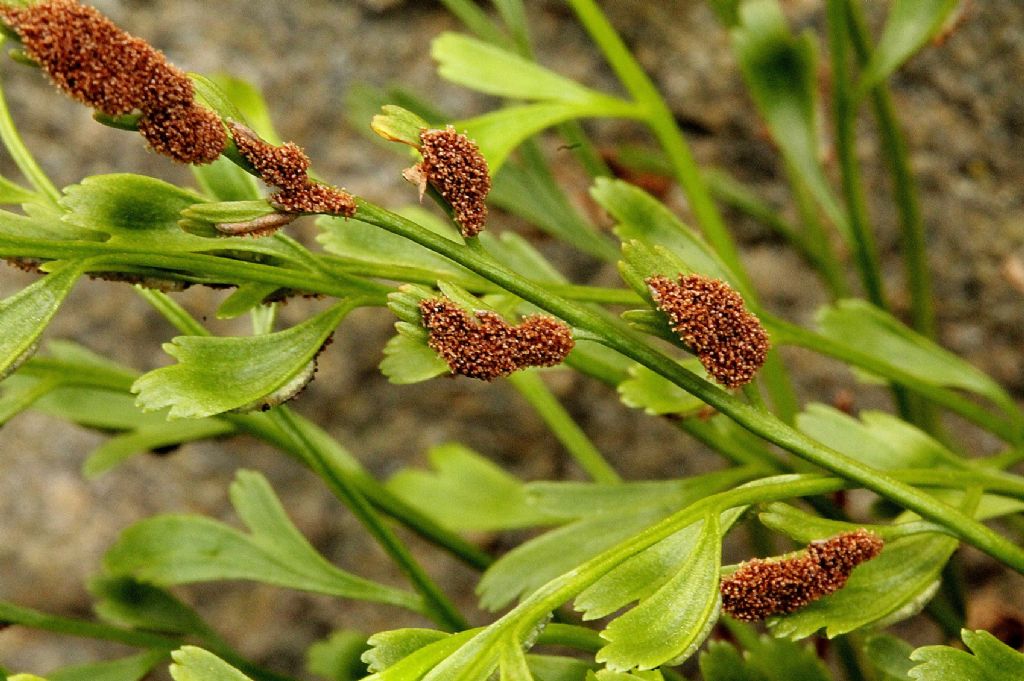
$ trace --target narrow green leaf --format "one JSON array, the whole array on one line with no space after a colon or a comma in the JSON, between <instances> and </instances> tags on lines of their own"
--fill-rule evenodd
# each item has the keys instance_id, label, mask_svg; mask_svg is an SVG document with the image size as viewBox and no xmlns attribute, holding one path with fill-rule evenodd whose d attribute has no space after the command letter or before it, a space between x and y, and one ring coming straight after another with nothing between
<instances>
[{"instance_id":1,"label":"narrow green leaf","mask_svg":"<svg viewBox=\"0 0 1024 681\"><path fill-rule=\"evenodd\" d=\"M964 681L968 680L1001 681L1017 681L1024 677L1024 655L1003 643L986 631L972 631L964 629L961 633L964 642L973 654L946 646L928 646L916 649L911 655L911 659L919 664L909 671L909 676L916 681Z\"/></svg>"},{"instance_id":2,"label":"narrow green leaf","mask_svg":"<svg viewBox=\"0 0 1024 681\"><path fill-rule=\"evenodd\" d=\"M881 38L861 76L859 87L861 95L887 78L942 29L947 20L959 4L959 0L893 0Z\"/></svg>"},{"instance_id":3,"label":"narrow green leaf","mask_svg":"<svg viewBox=\"0 0 1024 681\"><path fill-rule=\"evenodd\" d=\"M389 141L400 142L419 149L421 145L421 133L425 130L431 128L429 123L416 114L402 107L388 104L383 106L381 112L375 115L370 124L371 129L379 136Z\"/></svg>"},{"instance_id":4,"label":"narrow green leaf","mask_svg":"<svg viewBox=\"0 0 1024 681\"><path fill-rule=\"evenodd\" d=\"M174 634L188 634L203 635L210 630L196 612L165 589L124 576L110 576L104 575L89 580L88 589L94 600L94 610L102 620L128 628Z\"/></svg>"},{"instance_id":5,"label":"narrow green leaf","mask_svg":"<svg viewBox=\"0 0 1024 681\"><path fill-rule=\"evenodd\" d=\"M675 665L690 657L705 640L717 620L720 604L718 588L721 559L721 534L718 515L711 515L704 519L701 533L691 553L675 574L651 595L641 600L637 606L612 621L601 634L609 643L597 652L596 659L613 670L626 671L633 668L652 669L665 664Z\"/></svg>"},{"instance_id":6,"label":"narrow green leaf","mask_svg":"<svg viewBox=\"0 0 1024 681\"><path fill-rule=\"evenodd\" d=\"M87 478L95 478L119 465L132 455L143 452L200 440L210 439L235 433L236 429L232 424L214 419L202 419L197 421L162 423L141 428L126 434L111 438L94 450L83 464L82 471Z\"/></svg>"},{"instance_id":7,"label":"narrow green leaf","mask_svg":"<svg viewBox=\"0 0 1024 681\"><path fill-rule=\"evenodd\" d=\"M8 681L49 681L42 677L30 674L16 674L16 675L9 677Z\"/></svg>"},{"instance_id":8,"label":"narrow green leaf","mask_svg":"<svg viewBox=\"0 0 1024 681\"><path fill-rule=\"evenodd\" d=\"M608 105L612 108L620 108L623 101L590 89L504 49L468 36L452 33L443 33L432 42L431 55L438 63L438 73L445 79L473 90L511 99L530 100L547 100Z\"/></svg>"},{"instance_id":9,"label":"narrow green leaf","mask_svg":"<svg viewBox=\"0 0 1024 681\"><path fill-rule=\"evenodd\" d=\"M225 337L181 336L164 345L164 350L178 360L177 364L152 371L139 378L131 388L138 394L138 403L143 409L152 410L170 407L169 418L199 418L229 411L250 409L281 401L276 391L287 400L311 378L310 365L336 327L352 308L351 303L343 302L304 322L284 331L252 337Z\"/></svg>"},{"instance_id":10,"label":"narrow green leaf","mask_svg":"<svg viewBox=\"0 0 1024 681\"><path fill-rule=\"evenodd\" d=\"M526 657L520 644L508 641L501 649L499 668L499 681L535 681L528 665Z\"/></svg>"},{"instance_id":11,"label":"narrow green leaf","mask_svg":"<svg viewBox=\"0 0 1024 681\"><path fill-rule=\"evenodd\" d=\"M309 672L330 681L356 681L367 675L367 666L361 659L362 654L368 650L367 635L353 630L342 630L333 633L329 638L315 643L308 648L306 655L306 667Z\"/></svg>"},{"instance_id":12,"label":"narrow green leaf","mask_svg":"<svg viewBox=\"0 0 1024 681\"><path fill-rule=\"evenodd\" d=\"M232 319L249 312L258 306L262 305L263 301L281 288L275 284L248 283L240 286L225 299L218 308L216 313L217 319Z\"/></svg>"},{"instance_id":13,"label":"narrow green leaf","mask_svg":"<svg viewBox=\"0 0 1024 681\"><path fill-rule=\"evenodd\" d=\"M457 530L486 531L553 524L559 522L559 518L531 506L522 482L473 451L461 445L451 443L432 448L427 456L435 473L404 468L387 482L388 488L411 505L450 529Z\"/></svg>"},{"instance_id":14,"label":"narrow green leaf","mask_svg":"<svg viewBox=\"0 0 1024 681\"><path fill-rule=\"evenodd\" d=\"M959 357L915 332L887 313L862 300L846 299L820 309L816 317L820 331L831 340L886 363L928 384L963 389L987 398L1010 413L1016 413L1014 402L995 381Z\"/></svg>"},{"instance_id":15,"label":"narrow green leaf","mask_svg":"<svg viewBox=\"0 0 1024 681\"><path fill-rule=\"evenodd\" d=\"M39 199L38 194L15 183L5 177L0 176L0 204L13 204L18 205Z\"/></svg>"},{"instance_id":16,"label":"narrow green leaf","mask_svg":"<svg viewBox=\"0 0 1024 681\"><path fill-rule=\"evenodd\" d=\"M318 553L291 523L266 480L256 472L241 471L231 488L232 503L241 519L251 532L246 534L219 522L200 516L158 516L144 520L128 528L105 556L104 567L113 576L127 575L162 586L228 579L250 580L329 595L386 603L420 611L423 603L414 595L361 578L335 567Z\"/></svg>"},{"instance_id":17,"label":"narrow green leaf","mask_svg":"<svg viewBox=\"0 0 1024 681\"><path fill-rule=\"evenodd\" d=\"M170 667L170 673L174 681L252 681L249 677L208 651L192 646L184 646L171 654L174 661Z\"/></svg>"},{"instance_id":18,"label":"narrow green leaf","mask_svg":"<svg viewBox=\"0 0 1024 681\"><path fill-rule=\"evenodd\" d=\"M914 665L910 658L913 649L911 645L904 640L888 634L877 633L872 635L864 642L863 649L864 655L879 681L910 681L909 673Z\"/></svg>"},{"instance_id":19,"label":"narrow green leaf","mask_svg":"<svg viewBox=\"0 0 1024 681\"><path fill-rule=\"evenodd\" d=\"M67 264L0 302L0 328L3 332L0 336L0 379L5 378L30 357L35 350L39 338L82 273L82 264Z\"/></svg>"},{"instance_id":20,"label":"narrow green leaf","mask_svg":"<svg viewBox=\"0 0 1024 681\"><path fill-rule=\"evenodd\" d=\"M85 664L64 668L47 674L48 681L137 681L146 675L158 664L168 657L168 652L162 651L150 651L133 656L116 660Z\"/></svg>"}]
</instances>

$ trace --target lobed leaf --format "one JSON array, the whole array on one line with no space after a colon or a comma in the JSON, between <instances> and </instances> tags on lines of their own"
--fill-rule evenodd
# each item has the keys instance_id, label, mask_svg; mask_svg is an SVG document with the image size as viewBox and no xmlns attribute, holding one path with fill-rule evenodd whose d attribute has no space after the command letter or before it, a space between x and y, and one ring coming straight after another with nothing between
<instances>
[{"instance_id":1,"label":"lobed leaf","mask_svg":"<svg viewBox=\"0 0 1024 681\"><path fill-rule=\"evenodd\" d=\"M251 580L318 593L391 604L419 611L422 606L419 598L408 593L355 576L332 565L313 548L291 523L266 479L253 471L240 471L231 488L231 501L242 521L251 532L246 534L217 521L200 516L165 515L146 519L128 528L104 557L104 566L109 575L128 576L160 586L229 579Z\"/></svg>"},{"instance_id":2,"label":"lobed leaf","mask_svg":"<svg viewBox=\"0 0 1024 681\"><path fill-rule=\"evenodd\" d=\"M170 667L170 673L174 681L252 681L249 677L211 653L195 646L185 646L172 653L173 662Z\"/></svg>"},{"instance_id":3,"label":"lobed leaf","mask_svg":"<svg viewBox=\"0 0 1024 681\"><path fill-rule=\"evenodd\" d=\"M910 670L909 677L915 681L958 681L970 679L989 681L1018 681L1024 677L1024 655L1003 643L986 631L972 631L965 629L961 631L963 641L973 654L946 646L928 646L916 649L911 655L911 660L919 663Z\"/></svg>"},{"instance_id":4,"label":"lobed leaf","mask_svg":"<svg viewBox=\"0 0 1024 681\"><path fill-rule=\"evenodd\" d=\"M234 410L254 409L274 398L275 391L287 392L296 381L307 379L311 364L339 323L352 308L351 304L343 302L314 317L285 331L249 337L179 336L163 346L166 352L178 360L176 364L146 373L133 384L132 391L138 394L138 403L144 410L155 410L170 407L169 418L199 418Z\"/></svg>"},{"instance_id":5,"label":"lobed leaf","mask_svg":"<svg viewBox=\"0 0 1024 681\"><path fill-rule=\"evenodd\" d=\"M709 634L717 619L720 607L719 580L722 535L717 514L705 518L697 541L686 559L668 580L631 610L613 620L600 634L609 642L596 654L596 661L605 663L611 670L624 671L634 668L651 669L667 664L677 665L693 654Z\"/></svg>"}]
</instances>

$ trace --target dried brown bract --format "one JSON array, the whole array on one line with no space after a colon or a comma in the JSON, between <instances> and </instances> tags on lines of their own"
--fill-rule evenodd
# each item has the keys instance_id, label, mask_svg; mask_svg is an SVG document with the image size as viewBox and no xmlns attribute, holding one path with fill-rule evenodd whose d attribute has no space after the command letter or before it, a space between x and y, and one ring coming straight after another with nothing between
<instances>
[{"instance_id":1,"label":"dried brown bract","mask_svg":"<svg viewBox=\"0 0 1024 681\"><path fill-rule=\"evenodd\" d=\"M0 6L0 18L18 34L29 57L38 63L56 86L73 98L113 117L141 110L140 129L155 151L182 162L203 164L211 162L218 157L227 139L218 116L195 102L194 87L185 73L168 62L164 55L143 40L129 35L95 9L72 0L47 0L26 7Z\"/></svg>"},{"instance_id":2,"label":"dried brown bract","mask_svg":"<svg viewBox=\"0 0 1024 681\"><path fill-rule=\"evenodd\" d=\"M741 296L725 282L700 275L680 275L677 283L663 276L650 277L645 281L658 308L667 315L672 329L686 345L692 349L710 375L725 387L734 388L750 382L765 361L769 347L768 336L757 317L748 311Z\"/></svg>"},{"instance_id":3,"label":"dried brown bract","mask_svg":"<svg viewBox=\"0 0 1024 681\"><path fill-rule=\"evenodd\" d=\"M424 130L420 136L423 161L406 173L406 178L420 184L422 193L423 182L429 182L452 207L464 237L476 236L483 230L487 219L486 197L492 187L488 166L477 145L465 135L457 133L451 125L443 130Z\"/></svg>"},{"instance_id":4,"label":"dried brown bract","mask_svg":"<svg viewBox=\"0 0 1024 681\"><path fill-rule=\"evenodd\" d=\"M757 621L773 615L793 612L814 601L837 591L845 585L852 571L856 566L877 556L883 548L883 540L867 530L861 529L852 532L844 533L823 541L810 544L803 556L782 560L753 560L743 564L737 571L722 580L720 587L723 610L736 619L746 621Z\"/></svg>"},{"instance_id":5,"label":"dried brown bract","mask_svg":"<svg viewBox=\"0 0 1024 681\"><path fill-rule=\"evenodd\" d=\"M253 130L235 122L230 122L229 127L239 153L250 163L263 181L280 190L269 197L271 204L280 210L289 213L321 213L350 217L356 213L356 205L353 197L341 189L311 180L308 176L310 160L301 148L293 143L273 145L260 138Z\"/></svg>"},{"instance_id":6,"label":"dried brown bract","mask_svg":"<svg viewBox=\"0 0 1024 681\"><path fill-rule=\"evenodd\" d=\"M554 318L542 315L527 316L518 326L511 326L495 312L481 311L471 315L447 298L440 297L421 301L420 308L424 326L429 332L428 345L444 359L453 373L489 381L531 366L553 366L562 362L575 345L569 327Z\"/></svg>"}]
</instances>

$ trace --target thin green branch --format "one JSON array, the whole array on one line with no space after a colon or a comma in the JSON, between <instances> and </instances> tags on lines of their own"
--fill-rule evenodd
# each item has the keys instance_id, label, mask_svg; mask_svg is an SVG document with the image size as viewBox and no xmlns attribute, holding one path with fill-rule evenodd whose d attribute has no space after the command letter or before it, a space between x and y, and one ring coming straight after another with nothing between
<instances>
[{"instance_id":1,"label":"thin green branch","mask_svg":"<svg viewBox=\"0 0 1024 681\"><path fill-rule=\"evenodd\" d=\"M536 371L523 371L510 375L509 381L534 409L577 463L594 481L604 483L620 483L622 479L606 460L601 453L546 386Z\"/></svg>"}]
</instances>

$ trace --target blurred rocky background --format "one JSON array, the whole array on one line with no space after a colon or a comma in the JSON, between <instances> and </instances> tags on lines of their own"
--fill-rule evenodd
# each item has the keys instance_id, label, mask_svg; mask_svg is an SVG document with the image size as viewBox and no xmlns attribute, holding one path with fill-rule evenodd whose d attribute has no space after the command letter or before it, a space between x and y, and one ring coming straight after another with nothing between
<instances>
[{"instance_id":1,"label":"blurred rocky background","mask_svg":"<svg viewBox=\"0 0 1024 681\"><path fill-rule=\"evenodd\" d=\"M928 48L897 75L892 85L921 187L942 341L1022 396L1024 379L1024 6L1016 0L969 2L963 23L942 46ZM214 4L197 0L93 0L133 34L146 37L182 68L202 72L226 71L250 80L263 89L282 134L306 147L321 175L392 208L415 200L414 190L398 177L404 162L346 123L345 96L357 83L402 84L460 116L482 112L494 104L437 80L428 54L431 37L460 27L438 3L425 0L223 0ZM286 458L249 439L189 445L167 458L140 456L96 481L84 481L78 467L103 437L36 414L24 414L0 431L0 599L50 611L88 617L90 604L83 585L121 529L140 518L160 512L192 512L234 521L225 493L237 467L255 468L267 474L299 528L333 561L356 572L398 584L401 578L347 512L313 477ZM579 476L539 420L507 385L441 379L410 387L390 387L376 369L393 321L385 311L361 311L347 320L322 358L318 378L295 407L328 429L382 478L407 465L423 465L430 445L459 440L528 479ZM790 205L777 157L740 82L725 33L699 0L608 0L602 4L669 99L702 161L727 168L777 205ZM282 670L299 670L304 647L336 628L357 627L367 632L425 623L391 610L251 585L218 585L179 591L243 652ZM95 125L88 111L54 92L37 72L6 60L0 70L13 115L41 163L60 187L99 172L139 172L189 184L188 172L147 151L140 137ZM663 422L628 411L602 386L564 372L550 382L593 439L628 479L681 476L715 466L715 459ZM124 285L88 281L75 289L47 336L73 339L142 371L168 362L159 345L176 333ZM772 233L734 214L726 214L744 246L744 257L769 308L804 324L825 297L798 258ZM539 60L592 86L615 89L614 80L562 2L528 1ZM36 673L118 652L114 648L12 628L0 633L0 665ZM844 368L804 353L788 354L804 399L828 402L852 394L857 407L885 405L884 396L859 388ZM860 140L875 219L888 284L905 307L894 219L872 135ZM440 553L412 541L434 576L476 620L471 573ZM616 274L566 253L527 230L573 277L612 286ZM626 123L591 126L600 147L650 140ZM568 154L550 146L557 170L586 211L585 184ZM789 0L786 9L797 27L821 28L822 2ZM196 315L211 317L224 293L194 288L178 298ZM10 295L34 278L7 267L0 271L0 295ZM286 323L302 319L317 303L295 301L282 311ZM990 453L995 443L965 430L974 453ZM492 229L523 229L513 220L497 215ZM685 202L678 192L668 195L673 207L686 216ZM307 239L315 230L308 220L294 228ZM987 602L1003 604L996 584ZM236 327L210 321L222 333ZM5 158L3 173L17 177ZM877 15L884 3L868 3Z\"/></svg>"}]
</instances>

